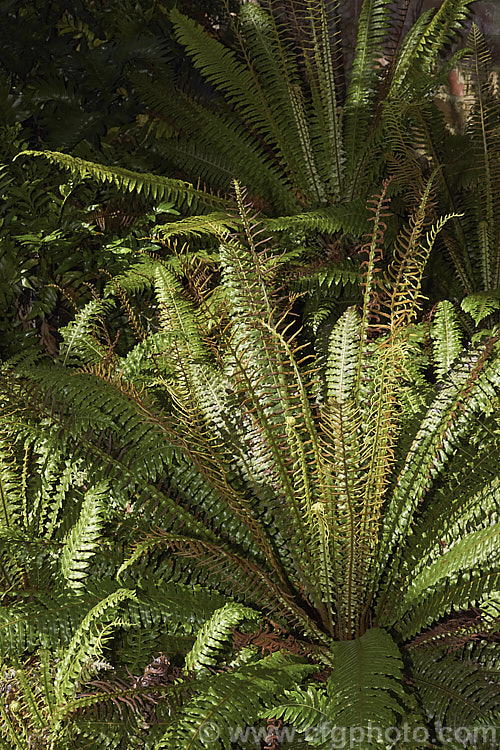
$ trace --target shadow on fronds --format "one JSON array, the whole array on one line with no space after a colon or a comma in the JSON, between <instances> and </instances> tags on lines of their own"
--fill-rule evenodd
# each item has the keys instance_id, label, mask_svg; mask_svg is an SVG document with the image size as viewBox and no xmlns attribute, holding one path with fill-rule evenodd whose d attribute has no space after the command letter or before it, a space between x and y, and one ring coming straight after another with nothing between
<instances>
[{"instance_id":1,"label":"shadow on fronds","mask_svg":"<svg viewBox=\"0 0 500 750\"><path fill-rule=\"evenodd\" d=\"M491 54L478 27L472 24L460 68L465 78L464 106L466 115L462 131L451 131L442 115L429 104L396 101L387 104L385 112L389 166L397 176L397 184L406 196L418 191L424 172L441 166L436 183L436 212L458 214L442 233L434 263L434 276L442 275L442 281L435 288L441 298L447 296L456 300L463 328L470 333L479 325L491 329L497 324L500 304L500 239L498 197L500 193L500 142L499 138L500 100L492 76Z\"/></svg>"}]
</instances>

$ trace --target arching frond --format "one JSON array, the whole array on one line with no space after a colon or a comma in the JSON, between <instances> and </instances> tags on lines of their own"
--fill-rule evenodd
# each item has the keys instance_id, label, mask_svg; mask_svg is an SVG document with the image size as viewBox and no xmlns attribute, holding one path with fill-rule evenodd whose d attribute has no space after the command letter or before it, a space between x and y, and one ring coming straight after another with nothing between
<instances>
[{"instance_id":1,"label":"arching frond","mask_svg":"<svg viewBox=\"0 0 500 750\"><path fill-rule=\"evenodd\" d=\"M87 161L64 153L48 151L24 151L19 156L41 157L47 159L52 164L69 172L73 176L81 179L90 178L102 184L108 183L125 192L135 192L158 203L169 200L174 200L179 207L184 204L189 207L197 205L223 208L229 205L227 200L198 189L186 182L158 175L134 172L121 167L112 167Z\"/></svg>"}]
</instances>

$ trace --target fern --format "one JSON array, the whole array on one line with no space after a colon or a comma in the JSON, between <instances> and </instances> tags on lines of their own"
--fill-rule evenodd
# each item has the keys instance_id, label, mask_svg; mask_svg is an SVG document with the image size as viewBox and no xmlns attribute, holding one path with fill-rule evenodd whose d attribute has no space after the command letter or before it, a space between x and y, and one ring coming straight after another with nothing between
<instances>
[{"instance_id":1,"label":"fern","mask_svg":"<svg viewBox=\"0 0 500 750\"><path fill-rule=\"evenodd\" d=\"M436 371L439 377L444 378L462 349L462 338L457 319L453 306L449 301L445 300L438 304L435 316L431 330L431 336L433 340L434 352L434 359L436 363Z\"/></svg>"},{"instance_id":2,"label":"fern","mask_svg":"<svg viewBox=\"0 0 500 750\"><path fill-rule=\"evenodd\" d=\"M405 697L400 683L402 663L398 648L384 630L373 629L368 631L357 641L334 644L331 657L334 670L328 679L325 696L316 690L288 692L287 700L277 706L276 715L296 726L299 732L314 727L322 727L323 739L341 737L346 727L357 727L361 737L370 726L379 727L394 726L398 715L404 713ZM377 738L369 736L363 740L367 747L377 744Z\"/></svg>"},{"instance_id":3,"label":"fern","mask_svg":"<svg viewBox=\"0 0 500 750\"><path fill-rule=\"evenodd\" d=\"M157 746L203 747L206 726L218 725L220 746L229 748L232 730L280 716L302 732L323 721L345 728L421 723L418 707L446 720L454 692L470 703L467 670L461 684L453 663L443 670L442 689L426 688L419 648L436 655L461 630L451 620L466 620L472 606L482 613L480 626L465 632L488 641L497 630L498 483L493 475L498 463L498 340L485 333L477 344L463 348L451 302L439 304L430 327L431 348L422 322L422 281L431 246L444 221L432 218L431 183L425 188L405 229L389 238L388 183L372 202L373 226L356 266L361 282L360 302L318 326L316 343L289 325L289 303L280 290L288 255L281 262L243 189L235 183L238 234L224 234L206 272L206 260L146 261L106 288L106 297L152 288L157 308L142 341L110 364L11 368L2 381L2 423L11 436L10 481L20 485L20 496L8 485L17 509L1 537L13 552L12 575L0 632L8 658L43 646L59 659L53 680L63 734L72 727L78 739L101 736L103 711L112 723L126 710L127 726L119 736ZM153 663L160 650L179 666L177 687L160 684L147 708L127 681L126 670ZM117 672L108 679L97 679L105 657ZM136 645L144 631L150 631L139 650Z\"/></svg>"},{"instance_id":4,"label":"fern","mask_svg":"<svg viewBox=\"0 0 500 750\"><path fill-rule=\"evenodd\" d=\"M257 619L259 614L249 609L237 605L227 604L221 610L217 610L199 631L193 647L186 657L186 669L195 671L206 670L217 663L217 653L229 638L233 629L245 620Z\"/></svg>"},{"instance_id":5,"label":"fern","mask_svg":"<svg viewBox=\"0 0 500 750\"><path fill-rule=\"evenodd\" d=\"M224 748L229 748L236 728L242 728L242 710L247 722L256 722L266 709L271 710L279 696L313 671L314 667L276 654L268 658L241 668L231 673L217 675L210 680L210 697L203 692L203 679L197 682L197 694L177 716L175 721L160 740L158 747L202 748L215 738Z\"/></svg>"},{"instance_id":6,"label":"fern","mask_svg":"<svg viewBox=\"0 0 500 750\"><path fill-rule=\"evenodd\" d=\"M61 574L73 590L80 590L84 585L86 570L90 562L92 553L98 545L99 536L102 530L103 521L102 520L104 500L109 491L105 484L86 493L82 506L80 517L65 539L64 546L61 557Z\"/></svg>"},{"instance_id":7,"label":"fern","mask_svg":"<svg viewBox=\"0 0 500 750\"><path fill-rule=\"evenodd\" d=\"M476 326L488 317L497 311L500 307L500 298L494 294L486 292L478 292L474 294L468 295L461 301L461 308L472 317Z\"/></svg>"},{"instance_id":8,"label":"fern","mask_svg":"<svg viewBox=\"0 0 500 750\"><path fill-rule=\"evenodd\" d=\"M79 680L85 680L93 672L92 660L101 656L104 644L111 636L113 628L119 623L116 617L116 609L123 601L135 597L134 592L124 589L118 589L93 607L84 618L64 652L64 656L57 668L54 685L55 693L59 701L68 694L74 694Z\"/></svg>"},{"instance_id":9,"label":"fern","mask_svg":"<svg viewBox=\"0 0 500 750\"><path fill-rule=\"evenodd\" d=\"M468 740L484 741L483 747L491 746L493 725L498 719L498 698L497 669L488 669L487 658L488 651L481 653L481 647L467 646L454 653L448 653L440 648L433 652L425 651L416 654L414 677L427 701L432 718L438 727L450 727L467 726ZM464 671L467 676L464 691Z\"/></svg>"},{"instance_id":10,"label":"fern","mask_svg":"<svg viewBox=\"0 0 500 750\"><path fill-rule=\"evenodd\" d=\"M24 151L19 156L41 157L46 159L52 164L68 171L73 176L82 179L91 178L102 184L108 183L125 192L136 192L159 203L165 201L174 200L180 207L185 203L188 207L198 204L223 208L227 206L227 202L216 196L197 189L188 183L183 181L146 173L141 174L119 167L110 167L101 164L97 164L63 153L47 151Z\"/></svg>"}]
</instances>

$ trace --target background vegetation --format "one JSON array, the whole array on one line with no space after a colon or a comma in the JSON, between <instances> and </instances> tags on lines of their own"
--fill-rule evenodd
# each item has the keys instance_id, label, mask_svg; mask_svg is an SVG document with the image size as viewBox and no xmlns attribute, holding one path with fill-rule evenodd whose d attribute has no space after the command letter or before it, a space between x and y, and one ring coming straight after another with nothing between
<instances>
[{"instance_id":1,"label":"background vegetation","mask_svg":"<svg viewBox=\"0 0 500 750\"><path fill-rule=\"evenodd\" d=\"M331 0L263 0L257 5L111 2L1 3L5 21L0 32L1 114L0 325L2 364L0 383L0 577L3 583L0 616L0 738L5 748L224 748L252 746L230 734L238 727L268 727L253 747L330 747L332 741L307 732L312 727L426 727L426 745L454 748L465 744L438 729L466 727L468 747L493 747L498 714L499 549L498 536L500 233L500 99L488 44L469 16L473 0L446 0L410 22L413 5L365 0L359 14L355 51L345 41L344 7ZM466 88L447 121L439 97L458 68ZM283 722L297 734L282 743L271 728Z\"/></svg>"}]
</instances>

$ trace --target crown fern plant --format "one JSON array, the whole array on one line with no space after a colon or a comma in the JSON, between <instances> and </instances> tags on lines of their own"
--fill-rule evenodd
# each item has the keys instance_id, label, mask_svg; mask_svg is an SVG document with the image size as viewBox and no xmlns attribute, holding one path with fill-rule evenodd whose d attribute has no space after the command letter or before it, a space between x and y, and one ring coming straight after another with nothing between
<instances>
[{"instance_id":1,"label":"crown fern plant","mask_svg":"<svg viewBox=\"0 0 500 750\"><path fill-rule=\"evenodd\" d=\"M492 728L498 718L498 560L498 418L499 346L497 337L485 333L464 349L457 316L450 302L440 301L429 324L419 323L422 274L437 236L454 218L447 215L429 224L431 185L429 181L412 216L394 241L389 264L382 257L388 212L387 186L368 204L373 224L360 253L362 303L319 327L316 339L304 348L280 288L282 267L239 183L234 183L241 232L220 232L218 267L180 256L178 267L150 258L109 284L107 297L94 301L66 328L59 364L6 367L2 382L2 574L5 590L0 616L2 737L14 747L74 747L217 748L244 747L244 727L262 727L269 745L274 723L295 731L289 747L330 746L339 732L363 732L360 748L377 744L369 727L425 727L427 741L454 748L454 737L439 730L468 727L477 746L493 747ZM159 319L147 330L137 326L138 345L120 357L102 334L108 308L150 285L155 289Z\"/></svg>"}]
</instances>

